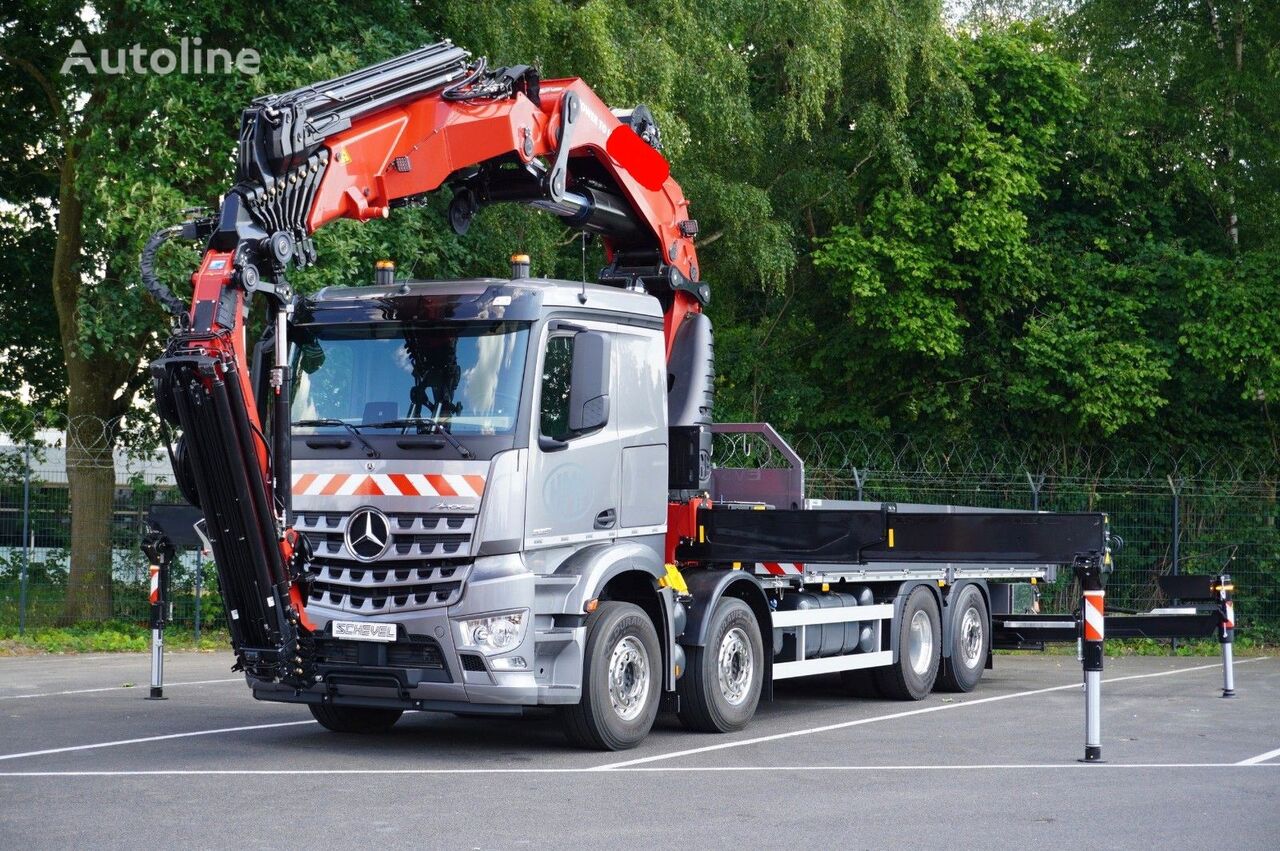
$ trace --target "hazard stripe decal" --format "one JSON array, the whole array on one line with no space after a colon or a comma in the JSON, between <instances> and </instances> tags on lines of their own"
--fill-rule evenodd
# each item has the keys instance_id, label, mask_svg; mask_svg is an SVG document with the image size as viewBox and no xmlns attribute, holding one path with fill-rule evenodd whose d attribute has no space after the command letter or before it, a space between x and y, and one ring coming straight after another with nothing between
<instances>
[{"instance_id":1,"label":"hazard stripe decal","mask_svg":"<svg viewBox=\"0 0 1280 851\"><path fill-rule=\"evenodd\" d=\"M799 563L755 563L755 573L766 573L772 575L799 575L804 573L804 565Z\"/></svg>"},{"instance_id":2,"label":"hazard stripe decal","mask_svg":"<svg viewBox=\"0 0 1280 851\"><path fill-rule=\"evenodd\" d=\"M478 498L483 496L486 478L480 475L440 474L324 474L306 473L293 475L293 495L298 496L364 496L449 497Z\"/></svg>"},{"instance_id":3,"label":"hazard stripe decal","mask_svg":"<svg viewBox=\"0 0 1280 851\"><path fill-rule=\"evenodd\" d=\"M1104 603L1105 591L1084 591L1084 641L1104 641L1105 628Z\"/></svg>"}]
</instances>

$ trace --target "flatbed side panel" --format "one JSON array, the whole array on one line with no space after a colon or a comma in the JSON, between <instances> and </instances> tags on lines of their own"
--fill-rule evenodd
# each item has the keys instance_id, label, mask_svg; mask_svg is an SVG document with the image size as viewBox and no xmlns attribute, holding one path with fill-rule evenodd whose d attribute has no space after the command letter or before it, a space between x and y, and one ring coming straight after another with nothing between
<instances>
[{"instance_id":1,"label":"flatbed side panel","mask_svg":"<svg viewBox=\"0 0 1280 851\"><path fill-rule=\"evenodd\" d=\"M919 513L892 513L888 515L889 531L887 544L868 547L862 554L867 561L1026 563L1037 562L1071 564L1078 555L1103 553L1106 546L1106 517L1099 513Z\"/></svg>"},{"instance_id":2,"label":"flatbed side panel","mask_svg":"<svg viewBox=\"0 0 1280 851\"><path fill-rule=\"evenodd\" d=\"M1047 564L1071 564L1080 555L1100 555L1106 551L1106 516L1100 513L971 512L955 513L940 505L937 513L918 511L898 514L888 503L877 510L698 510L698 537L677 547L678 559L705 562L836 564L896 563Z\"/></svg>"},{"instance_id":3,"label":"flatbed side panel","mask_svg":"<svg viewBox=\"0 0 1280 851\"><path fill-rule=\"evenodd\" d=\"M683 560L715 562L859 563L864 549L883 540L887 531L883 511L857 512L813 510L703 510L698 511L698 538L677 548L677 557Z\"/></svg>"}]
</instances>

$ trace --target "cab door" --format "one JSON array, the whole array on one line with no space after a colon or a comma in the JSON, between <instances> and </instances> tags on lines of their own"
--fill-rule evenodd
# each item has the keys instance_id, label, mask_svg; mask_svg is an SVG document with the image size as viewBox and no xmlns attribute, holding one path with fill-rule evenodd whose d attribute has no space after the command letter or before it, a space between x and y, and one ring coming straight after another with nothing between
<instances>
[{"instance_id":1,"label":"cab door","mask_svg":"<svg viewBox=\"0 0 1280 851\"><path fill-rule=\"evenodd\" d=\"M529 488L526 503L526 549L572 545L616 537L620 521L621 461L616 417L610 416L603 425L585 430L573 428L577 419L570 410L574 398L575 350L591 343L590 360L605 358L602 366L609 392L603 401L591 400L608 408L614 393L613 370L610 366L612 339L606 326L589 323L551 323L543 333L534 385L536 395L531 427ZM585 350L578 355L580 373ZM591 330L592 340L579 336Z\"/></svg>"}]
</instances>

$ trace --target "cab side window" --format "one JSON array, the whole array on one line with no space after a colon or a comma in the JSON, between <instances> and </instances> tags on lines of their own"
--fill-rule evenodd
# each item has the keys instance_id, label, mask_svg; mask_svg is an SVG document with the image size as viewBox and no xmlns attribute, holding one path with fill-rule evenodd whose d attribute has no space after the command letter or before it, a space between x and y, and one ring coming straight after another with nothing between
<instances>
[{"instance_id":1,"label":"cab side window","mask_svg":"<svg viewBox=\"0 0 1280 851\"><path fill-rule=\"evenodd\" d=\"M569 433L569 404L574 344L574 337L569 335L552 336L548 341L542 366L541 408L540 428L542 435L556 439L565 439Z\"/></svg>"}]
</instances>

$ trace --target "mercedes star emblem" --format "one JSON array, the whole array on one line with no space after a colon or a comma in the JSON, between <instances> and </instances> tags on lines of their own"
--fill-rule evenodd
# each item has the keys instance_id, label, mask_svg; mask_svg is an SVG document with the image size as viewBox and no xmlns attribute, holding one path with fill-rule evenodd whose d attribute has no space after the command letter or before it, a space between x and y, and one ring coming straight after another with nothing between
<instances>
[{"instance_id":1,"label":"mercedes star emblem","mask_svg":"<svg viewBox=\"0 0 1280 851\"><path fill-rule=\"evenodd\" d=\"M345 540L348 550L358 559L365 561L373 561L384 555L391 543L390 522L383 513L373 508L362 508L352 513L346 529Z\"/></svg>"}]
</instances>

